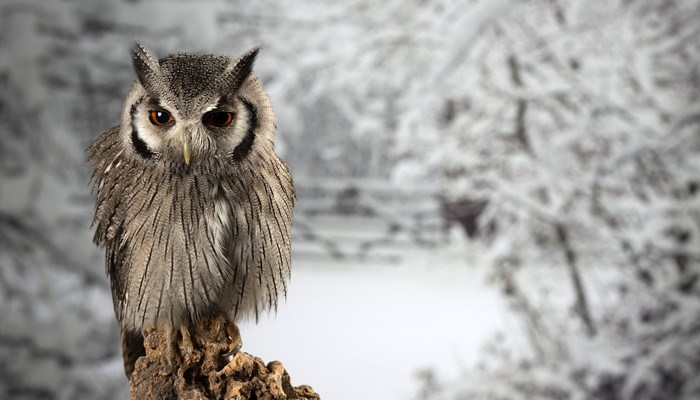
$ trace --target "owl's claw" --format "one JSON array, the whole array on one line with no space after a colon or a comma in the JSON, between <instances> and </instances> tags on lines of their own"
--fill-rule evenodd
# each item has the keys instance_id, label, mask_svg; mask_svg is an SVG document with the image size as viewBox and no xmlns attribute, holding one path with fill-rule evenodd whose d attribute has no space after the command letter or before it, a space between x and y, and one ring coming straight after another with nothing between
<instances>
[{"instance_id":1,"label":"owl's claw","mask_svg":"<svg viewBox=\"0 0 700 400\"><path fill-rule=\"evenodd\" d=\"M172 327L165 330L166 334L166 357L171 373L176 365L175 359L177 353L184 357L192 356L194 348L189 330L186 325L181 325L179 329ZM183 351L179 353L178 338L178 330L182 337L182 347ZM155 328L151 328L153 331Z\"/></svg>"},{"instance_id":2,"label":"owl's claw","mask_svg":"<svg viewBox=\"0 0 700 400\"><path fill-rule=\"evenodd\" d=\"M171 370L174 368L175 362L175 358L177 342L177 332L174 328L166 329L166 357L168 361L169 366Z\"/></svg>"},{"instance_id":3,"label":"owl's claw","mask_svg":"<svg viewBox=\"0 0 700 400\"><path fill-rule=\"evenodd\" d=\"M227 335L230 340L228 347L229 351L223 354L224 357L234 356L242 347L243 343L241 337L240 332L236 324L232 322L226 321L225 327Z\"/></svg>"},{"instance_id":4,"label":"owl's claw","mask_svg":"<svg viewBox=\"0 0 700 400\"><path fill-rule=\"evenodd\" d=\"M190 333L186 325L181 325L180 330L182 337L182 345L187 355L190 356L192 355L194 348L191 338Z\"/></svg>"},{"instance_id":5,"label":"owl's claw","mask_svg":"<svg viewBox=\"0 0 700 400\"><path fill-rule=\"evenodd\" d=\"M226 318L222 316L221 316L216 319L216 331L215 336L218 338L223 328L226 326L227 322Z\"/></svg>"},{"instance_id":6,"label":"owl's claw","mask_svg":"<svg viewBox=\"0 0 700 400\"><path fill-rule=\"evenodd\" d=\"M236 324L224 316L220 316L216 318L216 331L215 336L218 338L222 332L222 330L225 330L225 337L227 341L229 341L227 354L225 353L226 357L232 355L239 351L242 346L242 342L240 332Z\"/></svg>"},{"instance_id":7,"label":"owl's claw","mask_svg":"<svg viewBox=\"0 0 700 400\"><path fill-rule=\"evenodd\" d=\"M238 353L242 347L242 342L240 339L236 342L233 342L229 344L229 351L226 351L228 352L222 354L222 357L229 357L234 355Z\"/></svg>"},{"instance_id":8,"label":"owl's claw","mask_svg":"<svg viewBox=\"0 0 700 400\"><path fill-rule=\"evenodd\" d=\"M229 357L238 353L242 347L242 341L238 327L226 317L221 316L214 320L204 321L192 327L182 323L179 327L168 326L163 328L166 344L164 351L164 355L167 362L167 373L174 373L181 361L185 365L189 365L193 362L198 362L200 357L198 352L200 349L195 349L195 339L198 344L203 340L207 343L215 341L222 357ZM143 330L144 335L153 333L158 328L148 327ZM208 331L212 326L215 331ZM203 355L205 350L201 348Z\"/></svg>"},{"instance_id":9,"label":"owl's claw","mask_svg":"<svg viewBox=\"0 0 700 400\"><path fill-rule=\"evenodd\" d=\"M229 343L227 347L229 349L224 353L222 355L222 357L229 357L236 354L240 350L242 346L242 342L239 329L235 323L230 321L225 316L219 316L216 321L216 338L221 334L222 329L225 329L225 334L226 338Z\"/></svg>"}]
</instances>

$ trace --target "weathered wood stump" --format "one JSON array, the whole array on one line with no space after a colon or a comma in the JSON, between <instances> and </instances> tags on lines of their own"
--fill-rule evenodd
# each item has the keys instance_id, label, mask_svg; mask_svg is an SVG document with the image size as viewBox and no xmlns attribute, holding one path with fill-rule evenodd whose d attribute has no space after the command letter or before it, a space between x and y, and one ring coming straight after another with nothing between
<instances>
[{"instance_id":1,"label":"weathered wood stump","mask_svg":"<svg viewBox=\"0 0 700 400\"><path fill-rule=\"evenodd\" d=\"M204 321L191 330L191 336L193 347L191 353L185 350L179 340L176 348L169 351L165 332L157 329L145 334L146 355L139 358L135 365L135 370L130 379L132 400L245 400L249 399L266 400L296 399L320 400L320 396L307 386L292 387L290 376L279 361L273 361L265 365L262 359L239 351L229 362L229 357L222 356L228 349L229 341L226 335L214 321Z\"/></svg>"}]
</instances>

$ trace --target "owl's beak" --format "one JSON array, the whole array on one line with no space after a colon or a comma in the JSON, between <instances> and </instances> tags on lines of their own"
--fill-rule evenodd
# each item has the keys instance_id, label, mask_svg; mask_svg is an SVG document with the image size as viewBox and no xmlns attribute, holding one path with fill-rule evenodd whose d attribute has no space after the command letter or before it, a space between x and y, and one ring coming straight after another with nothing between
<instances>
[{"instance_id":1,"label":"owl's beak","mask_svg":"<svg viewBox=\"0 0 700 400\"><path fill-rule=\"evenodd\" d=\"M189 138L185 137L184 139L183 137L183 151L185 162L188 166L190 162L191 151L191 147Z\"/></svg>"}]
</instances>

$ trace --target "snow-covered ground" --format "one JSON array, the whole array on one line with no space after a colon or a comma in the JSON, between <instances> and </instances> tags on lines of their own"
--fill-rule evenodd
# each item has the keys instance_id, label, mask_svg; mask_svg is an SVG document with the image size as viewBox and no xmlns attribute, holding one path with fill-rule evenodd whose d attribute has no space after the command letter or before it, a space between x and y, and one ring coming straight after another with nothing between
<instances>
[{"instance_id":1,"label":"snow-covered ground","mask_svg":"<svg viewBox=\"0 0 700 400\"><path fill-rule=\"evenodd\" d=\"M467 247L439 251L417 250L398 264L386 264L351 262L334 262L314 263L303 260L294 260L292 278L287 302L281 305L277 315L264 318L257 324L250 322L241 326L245 351L261 357L267 362L277 359L282 360L293 379L293 385L310 384L324 399L345 400L362 398L373 399L410 399L416 396L418 386L417 371L430 368L442 378L456 378L465 367L476 363L481 345L498 330L506 328L509 321L495 287L488 284L483 266L473 264L477 259L469 256Z\"/></svg>"}]
</instances>

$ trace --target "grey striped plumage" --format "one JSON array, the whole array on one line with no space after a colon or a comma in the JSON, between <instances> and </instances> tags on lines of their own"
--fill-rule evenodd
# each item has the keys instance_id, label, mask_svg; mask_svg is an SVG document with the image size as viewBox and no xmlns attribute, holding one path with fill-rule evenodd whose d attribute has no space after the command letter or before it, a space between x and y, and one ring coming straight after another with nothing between
<instances>
[{"instance_id":1,"label":"grey striped plumage","mask_svg":"<svg viewBox=\"0 0 700 400\"><path fill-rule=\"evenodd\" d=\"M236 60L221 56L178 54L158 60L138 43L133 50L134 65L138 78L127 96L120 124L104 133L88 150L97 196L93 223L96 227L94 241L106 249L106 270L110 279L115 311L122 332L125 369L129 377L136 359L143 352L141 332L149 327L161 327L172 330L221 315L233 322L276 308L279 295L285 294L290 271L290 237L292 212L295 196L291 174L286 164L274 153L273 140L275 129L273 112L267 95L251 70L256 48ZM153 116L154 110L172 115L172 121L160 127ZM212 114L220 119L231 113L232 121L223 127L209 123Z\"/></svg>"}]
</instances>

